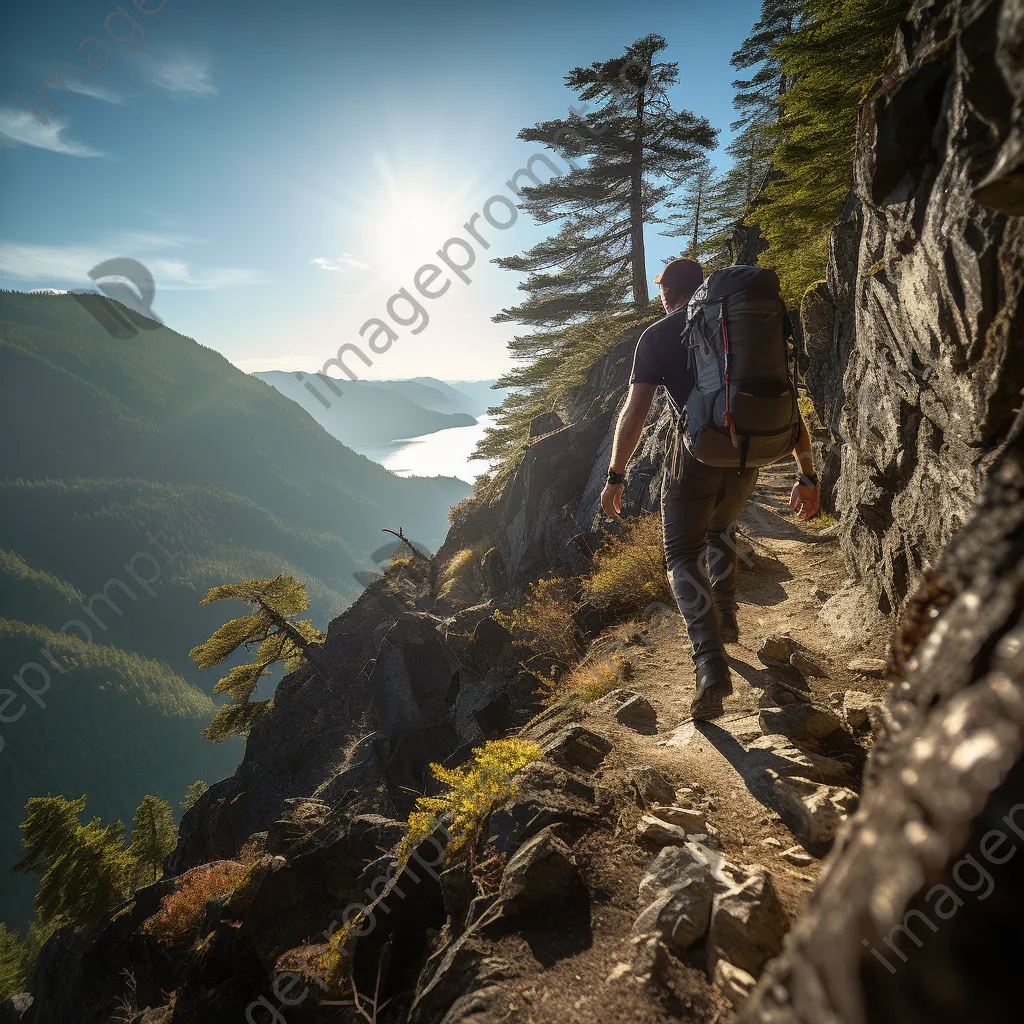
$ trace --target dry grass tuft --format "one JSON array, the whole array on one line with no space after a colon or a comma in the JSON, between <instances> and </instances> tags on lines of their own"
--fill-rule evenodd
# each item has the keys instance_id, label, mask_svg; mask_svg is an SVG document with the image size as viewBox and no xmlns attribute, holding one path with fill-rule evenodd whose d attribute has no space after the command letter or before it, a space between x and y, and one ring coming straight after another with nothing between
<instances>
[{"instance_id":1,"label":"dry grass tuft","mask_svg":"<svg viewBox=\"0 0 1024 1024\"><path fill-rule=\"evenodd\" d=\"M244 879L251 868L237 861L223 860L193 868L175 880L173 891L162 899L159 910L145 922L142 930L167 945L182 945L195 940L204 919L207 905L212 901L230 894Z\"/></svg>"},{"instance_id":2,"label":"dry grass tuft","mask_svg":"<svg viewBox=\"0 0 1024 1024\"><path fill-rule=\"evenodd\" d=\"M653 601L673 602L667 578L660 515L650 514L629 521L619 535L607 539L595 556L593 572L583 582L583 598L598 607L619 606L640 610Z\"/></svg>"}]
</instances>

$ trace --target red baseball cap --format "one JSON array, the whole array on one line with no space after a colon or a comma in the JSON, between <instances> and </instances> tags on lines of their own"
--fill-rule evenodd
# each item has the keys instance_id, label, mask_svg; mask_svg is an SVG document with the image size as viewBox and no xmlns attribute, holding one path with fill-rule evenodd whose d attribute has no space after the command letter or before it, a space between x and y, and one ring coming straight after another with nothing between
<instances>
[{"instance_id":1,"label":"red baseball cap","mask_svg":"<svg viewBox=\"0 0 1024 1024\"><path fill-rule=\"evenodd\" d=\"M682 257L671 260L654 279L655 284L663 285L671 291L678 293L694 293L704 280L703 270L699 262L690 258Z\"/></svg>"}]
</instances>

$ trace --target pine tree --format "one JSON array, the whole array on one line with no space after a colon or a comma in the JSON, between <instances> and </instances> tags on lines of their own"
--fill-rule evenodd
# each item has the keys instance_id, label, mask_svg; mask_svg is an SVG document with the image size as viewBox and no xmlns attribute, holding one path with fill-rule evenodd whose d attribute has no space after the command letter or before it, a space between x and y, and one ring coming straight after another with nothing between
<instances>
[{"instance_id":1,"label":"pine tree","mask_svg":"<svg viewBox=\"0 0 1024 1024\"><path fill-rule=\"evenodd\" d=\"M283 661L289 669L296 667L304 657L322 674L328 675L329 669L320 645L325 636L307 620L292 621L292 617L308 608L309 601L305 585L287 573L271 579L254 579L212 588L200 604L208 604L225 599L238 599L258 608L252 613L229 621L215 631L207 641L191 650L190 656L202 669L218 665L241 647L249 648L256 644L256 654L251 662L233 667L214 687L214 693L227 693L232 700L220 708L204 735L214 741L220 741L232 734L246 734L256 719L272 707L273 700L250 701L259 680L270 666Z\"/></svg>"},{"instance_id":2,"label":"pine tree","mask_svg":"<svg viewBox=\"0 0 1024 1024\"><path fill-rule=\"evenodd\" d=\"M24 938L0 922L0 1002L16 994L30 990L32 978L39 953L43 945L55 929L54 925L44 926L33 920Z\"/></svg>"},{"instance_id":3,"label":"pine tree","mask_svg":"<svg viewBox=\"0 0 1024 1024\"><path fill-rule=\"evenodd\" d=\"M183 814L188 812L208 789L206 783L201 780L197 780L189 785L182 800L179 805Z\"/></svg>"},{"instance_id":4,"label":"pine tree","mask_svg":"<svg viewBox=\"0 0 1024 1024\"><path fill-rule=\"evenodd\" d=\"M516 339L511 348L515 358L534 358L552 350L551 331L577 319L612 309L631 294L634 307L645 309L649 300L643 229L670 193L673 178L715 143L717 131L690 111L673 111L665 93L678 79L678 65L656 59L667 45L663 37L651 34L630 45L620 57L572 69L565 82L585 103L598 102L597 109L525 128L517 136L524 141L541 143L570 163L571 171L541 184L522 189L522 208L542 224L559 223L554 234L522 255L496 260L498 266L530 275L520 287L529 298L497 315L495 322L519 321L542 331Z\"/></svg>"},{"instance_id":5,"label":"pine tree","mask_svg":"<svg viewBox=\"0 0 1024 1024\"><path fill-rule=\"evenodd\" d=\"M26 805L26 816L21 828L25 857L12 867L15 872L41 874L35 901L37 914L41 922L65 921L77 925L94 924L130 894L134 862L123 846L124 828L120 820L105 826L97 817L83 827L78 817L86 809L86 796L72 801L59 797L30 798Z\"/></svg>"},{"instance_id":6,"label":"pine tree","mask_svg":"<svg viewBox=\"0 0 1024 1024\"><path fill-rule=\"evenodd\" d=\"M136 877L138 884L149 884L157 881L161 874L164 860L174 849L177 839L177 827L174 822L171 806L167 801L147 794L136 808L133 819L129 852L137 864Z\"/></svg>"},{"instance_id":7,"label":"pine tree","mask_svg":"<svg viewBox=\"0 0 1024 1024\"><path fill-rule=\"evenodd\" d=\"M852 168L858 106L872 89L884 67L896 27L910 6L908 0L850 0L840 5L827 0L803 0L803 15L796 33L775 43L770 52L778 63L783 89L780 118L767 136L776 141L771 157L776 176L747 220L759 227L771 245L760 261L778 270L788 300L798 301L806 287L821 276L824 267L828 233L837 220L852 183Z\"/></svg>"},{"instance_id":8,"label":"pine tree","mask_svg":"<svg viewBox=\"0 0 1024 1024\"><path fill-rule=\"evenodd\" d=\"M667 209L672 211L665 221L670 226L662 233L669 237L682 237L687 241L681 255L699 260L707 273L731 262L728 248L733 219L723 192L723 181L710 160L705 155L695 160L683 187L681 198L667 203Z\"/></svg>"}]
</instances>

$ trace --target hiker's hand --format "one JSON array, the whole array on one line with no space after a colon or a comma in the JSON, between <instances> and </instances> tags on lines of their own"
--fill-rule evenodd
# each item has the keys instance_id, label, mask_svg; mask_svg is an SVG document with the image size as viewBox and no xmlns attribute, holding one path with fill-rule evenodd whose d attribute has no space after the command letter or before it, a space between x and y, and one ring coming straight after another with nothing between
<instances>
[{"instance_id":1,"label":"hiker's hand","mask_svg":"<svg viewBox=\"0 0 1024 1024\"><path fill-rule=\"evenodd\" d=\"M615 518L621 518L623 503L624 484L613 484L607 483L603 491L601 498L601 505L604 512L609 516Z\"/></svg>"},{"instance_id":2,"label":"hiker's hand","mask_svg":"<svg viewBox=\"0 0 1024 1024\"><path fill-rule=\"evenodd\" d=\"M797 482L794 486L791 494L790 503L791 510L796 511L802 519L809 519L819 514L821 505L820 500L820 490L818 486L807 486Z\"/></svg>"}]
</instances>

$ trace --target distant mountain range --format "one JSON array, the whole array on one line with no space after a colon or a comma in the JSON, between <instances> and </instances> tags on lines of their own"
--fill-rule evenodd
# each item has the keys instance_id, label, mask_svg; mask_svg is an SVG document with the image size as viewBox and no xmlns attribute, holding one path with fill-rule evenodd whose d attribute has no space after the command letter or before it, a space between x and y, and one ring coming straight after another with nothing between
<instances>
[{"instance_id":1,"label":"distant mountain range","mask_svg":"<svg viewBox=\"0 0 1024 1024\"><path fill-rule=\"evenodd\" d=\"M283 371L266 371L252 374L298 404L332 435L346 445L358 449L367 449L401 439L416 437L453 427L474 425L476 417L502 402L507 391L492 389L493 381L448 382L428 377L389 381L347 380Z\"/></svg>"},{"instance_id":2,"label":"distant mountain range","mask_svg":"<svg viewBox=\"0 0 1024 1024\"><path fill-rule=\"evenodd\" d=\"M27 919L35 881L4 870L20 856L19 826L25 801L31 795L88 793L90 814L126 820L146 792L178 802L192 780L214 781L233 770L241 744L213 744L199 735L215 709L209 694L218 672L198 673L187 652L242 606L198 606L210 585L289 572L307 582L313 621L322 627L362 591L357 574L374 567L371 555L383 542L381 527L401 528L426 545L437 546L446 534L448 511L471 490L455 478L402 479L342 445L295 404L209 349L167 328L144 330L128 340L111 338L72 296L2 292L0 296L0 503L0 672L3 682L0 728L0 918L19 926Z\"/></svg>"}]
</instances>

